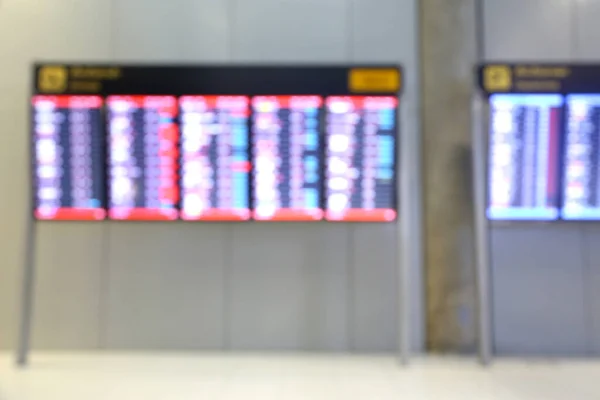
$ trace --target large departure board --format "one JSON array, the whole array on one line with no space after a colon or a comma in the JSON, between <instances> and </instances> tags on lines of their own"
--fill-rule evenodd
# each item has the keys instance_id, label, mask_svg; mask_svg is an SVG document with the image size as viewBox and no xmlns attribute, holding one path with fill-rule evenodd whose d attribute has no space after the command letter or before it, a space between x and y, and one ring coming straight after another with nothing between
<instances>
[{"instance_id":1,"label":"large departure board","mask_svg":"<svg viewBox=\"0 0 600 400\"><path fill-rule=\"evenodd\" d=\"M139 96L108 96L107 101L108 112L109 182L109 218L117 220L173 220L178 218L177 206L179 194L178 181L178 144L179 134L176 122L178 107L176 98L172 96Z\"/></svg>"},{"instance_id":2,"label":"large departure board","mask_svg":"<svg viewBox=\"0 0 600 400\"><path fill-rule=\"evenodd\" d=\"M252 125L252 150L253 172L252 197L254 210L253 217L257 220L296 221L312 221L322 219L323 212L320 206L321 188L320 178L321 159L319 134L322 102L322 98L318 96L257 96L252 99L253 120Z\"/></svg>"},{"instance_id":3,"label":"large departure board","mask_svg":"<svg viewBox=\"0 0 600 400\"><path fill-rule=\"evenodd\" d=\"M397 126L397 110L398 102L395 97L334 96L326 98L326 138L325 151L326 155L325 178L326 219L332 221L382 222L394 220L397 216L396 205L396 177L395 170Z\"/></svg>"},{"instance_id":4,"label":"large departure board","mask_svg":"<svg viewBox=\"0 0 600 400\"><path fill-rule=\"evenodd\" d=\"M104 201L105 197L104 182L104 144L102 111L103 101L99 96L44 96L33 96L32 103L32 120L34 155L33 165L34 171L34 213L36 218L44 220L100 220L105 218Z\"/></svg>"},{"instance_id":5,"label":"large departure board","mask_svg":"<svg viewBox=\"0 0 600 400\"><path fill-rule=\"evenodd\" d=\"M567 219L600 220L600 94L594 95L579 94L567 96L567 126L565 146L563 186L563 199L562 218Z\"/></svg>"},{"instance_id":6,"label":"large departure board","mask_svg":"<svg viewBox=\"0 0 600 400\"><path fill-rule=\"evenodd\" d=\"M560 129L561 112L564 101L563 96L552 94L495 94L490 97L490 118L489 157L488 218L496 220L551 220L558 218L558 201Z\"/></svg>"},{"instance_id":7,"label":"large departure board","mask_svg":"<svg viewBox=\"0 0 600 400\"><path fill-rule=\"evenodd\" d=\"M364 221L383 222L396 220L397 212L397 181L396 172L398 100L402 90L402 68L397 65L254 65L248 66L73 63L54 62L34 64L32 84L32 190L33 216L38 219L54 219L140 221Z\"/></svg>"},{"instance_id":8,"label":"large departure board","mask_svg":"<svg viewBox=\"0 0 600 400\"><path fill-rule=\"evenodd\" d=\"M180 98L181 130L181 219L188 220L238 221L250 219L249 194L249 176L250 172L248 123L249 109L249 98L245 96L185 96Z\"/></svg>"}]
</instances>

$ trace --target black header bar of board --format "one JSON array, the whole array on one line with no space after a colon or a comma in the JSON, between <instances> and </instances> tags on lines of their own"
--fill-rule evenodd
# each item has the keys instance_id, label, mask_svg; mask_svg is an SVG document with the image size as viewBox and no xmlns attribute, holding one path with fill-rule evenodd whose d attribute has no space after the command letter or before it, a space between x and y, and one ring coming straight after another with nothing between
<instances>
[{"instance_id":1,"label":"black header bar of board","mask_svg":"<svg viewBox=\"0 0 600 400\"><path fill-rule=\"evenodd\" d=\"M190 94L237 95L340 95L399 95L402 87L402 68L396 65L362 66L169 66L147 65L106 65L46 63L34 65L34 94L107 95L173 95L178 96Z\"/></svg>"},{"instance_id":2,"label":"black header bar of board","mask_svg":"<svg viewBox=\"0 0 600 400\"><path fill-rule=\"evenodd\" d=\"M600 64L570 64L548 63L539 64L529 63L491 63L477 66L477 85L487 95L498 93L593 93L600 93Z\"/></svg>"}]
</instances>

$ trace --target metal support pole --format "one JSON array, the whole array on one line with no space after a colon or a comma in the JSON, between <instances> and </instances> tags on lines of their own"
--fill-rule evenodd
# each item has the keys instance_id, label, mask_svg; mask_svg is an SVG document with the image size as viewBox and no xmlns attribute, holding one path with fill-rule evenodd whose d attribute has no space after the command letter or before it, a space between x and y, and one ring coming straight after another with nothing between
<instances>
[{"instance_id":1,"label":"metal support pole","mask_svg":"<svg viewBox=\"0 0 600 400\"><path fill-rule=\"evenodd\" d=\"M399 177L398 186L400 209L396 232L397 243L396 250L396 256L398 283L398 359L402 365L408 365L410 358L410 283L411 243L410 233L411 229L410 207L411 203L410 196L411 159L410 142L411 129L401 129L407 126L408 118L399 118L403 123L398 126L399 134L398 159L399 159L397 175ZM402 103L402 109L406 108L407 104Z\"/></svg>"},{"instance_id":2,"label":"metal support pole","mask_svg":"<svg viewBox=\"0 0 600 400\"><path fill-rule=\"evenodd\" d=\"M492 333L490 275L488 221L486 212L487 206L487 157L488 149L487 130L488 122L486 116L485 107L480 96L474 96L472 103L472 145L474 206L475 234L475 247L477 298L479 351L479 359L482 365L489 365L492 360Z\"/></svg>"},{"instance_id":3,"label":"metal support pole","mask_svg":"<svg viewBox=\"0 0 600 400\"><path fill-rule=\"evenodd\" d=\"M23 258L21 300L19 317L20 319L19 326L16 364L20 367L25 367L28 363L28 359L30 347L34 301L35 273L36 224L33 218L31 206L27 211L26 233Z\"/></svg>"}]
</instances>

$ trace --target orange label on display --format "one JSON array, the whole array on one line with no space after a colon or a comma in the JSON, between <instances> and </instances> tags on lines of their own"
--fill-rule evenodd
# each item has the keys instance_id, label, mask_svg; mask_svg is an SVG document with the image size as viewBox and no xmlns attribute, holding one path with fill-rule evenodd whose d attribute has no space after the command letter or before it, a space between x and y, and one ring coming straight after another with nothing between
<instances>
[{"instance_id":1,"label":"orange label on display","mask_svg":"<svg viewBox=\"0 0 600 400\"><path fill-rule=\"evenodd\" d=\"M374 92L383 92L387 93L398 92L401 87L401 78L399 70L392 68L378 69L356 68L349 71L349 87L350 91L359 93Z\"/></svg>"}]
</instances>

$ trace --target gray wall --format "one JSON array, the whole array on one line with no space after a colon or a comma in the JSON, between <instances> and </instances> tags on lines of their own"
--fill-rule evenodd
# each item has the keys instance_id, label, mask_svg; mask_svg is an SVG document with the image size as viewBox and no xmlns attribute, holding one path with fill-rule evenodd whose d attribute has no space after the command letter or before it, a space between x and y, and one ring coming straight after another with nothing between
<instances>
[{"instance_id":1,"label":"gray wall","mask_svg":"<svg viewBox=\"0 0 600 400\"><path fill-rule=\"evenodd\" d=\"M505 226L495 225L491 232L491 254L493 274L493 299L495 346L498 354L522 354L571 355L600 354L600 225L592 223L561 223L545 224L519 223ZM600 1L540 0L485 0L485 52L488 61L553 61L568 62L587 61L600 62L600 26L597 21L600 14Z\"/></svg>"},{"instance_id":2,"label":"gray wall","mask_svg":"<svg viewBox=\"0 0 600 400\"><path fill-rule=\"evenodd\" d=\"M34 348L273 349L298 349L340 351L389 351L395 349L399 324L397 260L399 241L395 225L305 224L275 224L111 223L38 223L37 272ZM32 60L86 61L193 62L403 63L407 71L402 111L403 145L416 145L417 71L416 0L50 0L1 0L0 5L0 47L2 54L0 81L0 186L3 190L0 203L0 348L13 345L29 183L27 172L27 106ZM417 268L410 271L412 348L422 348L422 279ZM403 168L402 176L417 176L413 171Z\"/></svg>"}]
</instances>

